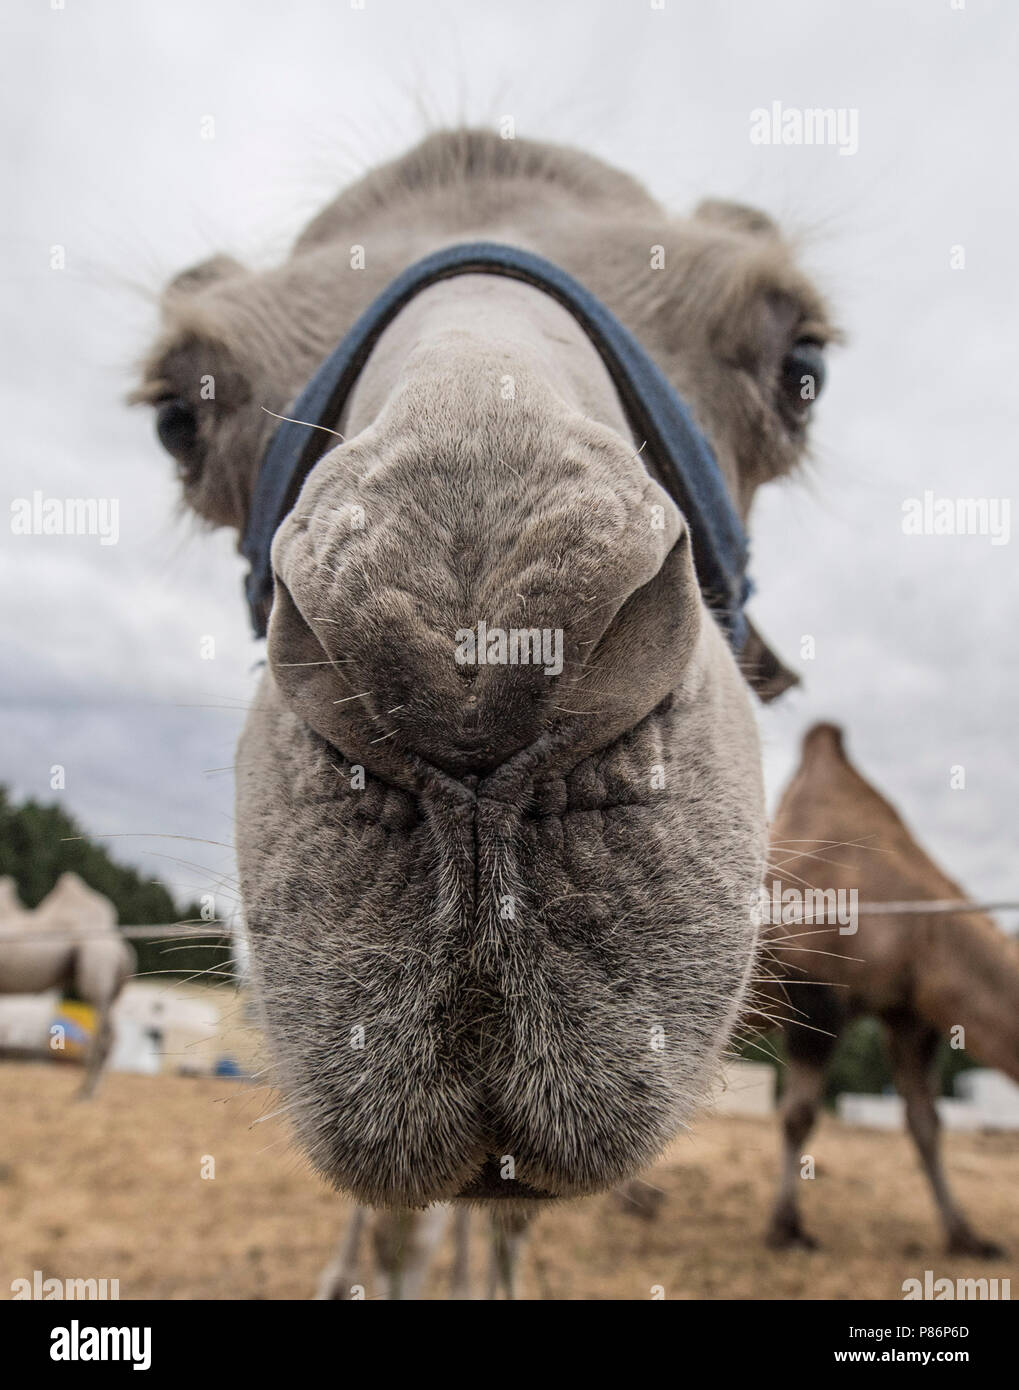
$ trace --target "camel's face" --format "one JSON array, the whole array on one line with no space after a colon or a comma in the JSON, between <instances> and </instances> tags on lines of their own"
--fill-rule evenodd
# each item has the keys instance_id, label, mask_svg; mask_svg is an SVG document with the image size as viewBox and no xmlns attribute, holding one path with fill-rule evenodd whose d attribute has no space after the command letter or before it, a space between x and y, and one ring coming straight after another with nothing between
<instances>
[{"instance_id":1,"label":"camel's face","mask_svg":"<svg viewBox=\"0 0 1019 1390\"><path fill-rule=\"evenodd\" d=\"M303 1136L324 1172L369 1202L413 1204L450 1196L562 1196L606 1186L653 1158L706 1088L745 988L755 942L750 908L763 865L764 823L758 748L745 682L697 588L684 521L639 454L601 361L570 316L533 288L471 275L428 289L394 321L369 360L342 424L346 439L317 463L273 548L277 593L269 629L269 669L241 745L238 767L238 844L246 913L267 1029ZM546 241L523 220L517 237L567 265L638 331L689 398L744 513L757 483L790 468L802 446L806 415L799 377L814 375L825 328L817 300L789 266L776 236L742 212L709 207L697 222L673 227L623 179L631 207L601 209L543 168L562 205L545 213ZM381 283L422 250L476 233L510 241L514 202L428 188L415 216L354 190L350 212L361 227L377 222L380 266L364 285L351 270L343 201L318 220L285 270L257 278L220 263L178 284L143 395L163 400L160 430L181 464L189 497L210 519L242 525L257 455L269 431L257 406L283 411L314 365ZM630 267L625 258L667 240L668 281ZM216 409L195 411L193 383L215 376ZM595 177L580 157L555 155L576 176ZM606 203L620 177L604 170Z\"/></svg>"}]
</instances>

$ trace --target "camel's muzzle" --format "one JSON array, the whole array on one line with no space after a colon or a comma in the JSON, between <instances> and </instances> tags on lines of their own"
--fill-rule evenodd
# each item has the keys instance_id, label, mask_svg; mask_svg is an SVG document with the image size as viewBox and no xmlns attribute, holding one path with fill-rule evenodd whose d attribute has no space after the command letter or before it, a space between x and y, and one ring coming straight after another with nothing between
<instances>
[{"instance_id":1,"label":"camel's muzzle","mask_svg":"<svg viewBox=\"0 0 1019 1390\"><path fill-rule=\"evenodd\" d=\"M746 988L756 936L748 905L762 875L764 818L757 736L734 650L743 647L746 540L712 452L679 397L630 334L586 291L549 263L511 248L479 244L436 253L394 280L326 362L290 414L332 428L375 340L410 297L437 279L481 270L527 281L560 301L598 347L633 429L669 484L662 488L629 437L561 401L523 365L512 409L478 408L467 432L450 428L457 382L485 346L444 343L373 423L320 462L325 434L285 422L264 457L244 546L255 630L272 607L268 670L237 764L242 888L265 1024L304 1144L328 1178L372 1205L422 1205L439 1199L566 1198L607 1188L653 1160L706 1091ZM373 524L348 528L343 521L353 500Z\"/></svg>"}]
</instances>

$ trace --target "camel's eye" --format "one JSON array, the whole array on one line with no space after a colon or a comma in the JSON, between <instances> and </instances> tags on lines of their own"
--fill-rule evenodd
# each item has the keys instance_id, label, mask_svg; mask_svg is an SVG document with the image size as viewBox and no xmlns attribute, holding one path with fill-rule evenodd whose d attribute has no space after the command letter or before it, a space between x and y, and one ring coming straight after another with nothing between
<instances>
[{"instance_id":1,"label":"camel's eye","mask_svg":"<svg viewBox=\"0 0 1019 1390\"><path fill-rule=\"evenodd\" d=\"M812 339L798 340L782 362L782 394L788 405L798 412L805 412L811 403L822 391L826 376L826 366L822 343Z\"/></svg>"},{"instance_id":2,"label":"camel's eye","mask_svg":"<svg viewBox=\"0 0 1019 1390\"><path fill-rule=\"evenodd\" d=\"M194 482L200 474L202 461L200 454L197 417L193 408L187 401L177 398L171 398L158 403L156 414L156 429L160 442L176 461L179 475L186 482Z\"/></svg>"}]
</instances>

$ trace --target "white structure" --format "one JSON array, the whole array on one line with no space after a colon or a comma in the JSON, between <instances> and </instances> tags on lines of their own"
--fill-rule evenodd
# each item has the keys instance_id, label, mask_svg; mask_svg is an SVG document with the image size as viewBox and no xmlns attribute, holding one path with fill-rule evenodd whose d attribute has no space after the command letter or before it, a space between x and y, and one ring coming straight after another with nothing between
<instances>
[{"instance_id":1,"label":"white structure","mask_svg":"<svg viewBox=\"0 0 1019 1390\"><path fill-rule=\"evenodd\" d=\"M775 1108L776 1075L773 1067L766 1063L739 1060L727 1064L720 1079L716 1084L712 1097L707 1107L711 1112L723 1115L762 1116L772 1115Z\"/></svg>"},{"instance_id":2,"label":"white structure","mask_svg":"<svg viewBox=\"0 0 1019 1390\"><path fill-rule=\"evenodd\" d=\"M1019 1130L1019 1087L1002 1073L987 1069L976 1069L960 1074L956 1082L957 1096L936 1100L939 1118L946 1129L961 1131L988 1130ZM903 1101L896 1095L842 1093L837 1100L837 1113L844 1123L875 1129L900 1130L906 1125Z\"/></svg>"},{"instance_id":3,"label":"white structure","mask_svg":"<svg viewBox=\"0 0 1019 1390\"><path fill-rule=\"evenodd\" d=\"M57 1014L60 1000L58 992L49 991L38 994L0 996L0 1050L15 1052L38 1053L46 1050L49 1043L49 1029Z\"/></svg>"},{"instance_id":4,"label":"white structure","mask_svg":"<svg viewBox=\"0 0 1019 1390\"><path fill-rule=\"evenodd\" d=\"M117 1041L112 1066L117 1069L147 1073L188 1071L198 1074L211 1072L218 1049L220 1009L207 990L192 991L163 982L153 983L140 979L129 982L113 1010Z\"/></svg>"},{"instance_id":5,"label":"white structure","mask_svg":"<svg viewBox=\"0 0 1019 1390\"><path fill-rule=\"evenodd\" d=\"M159 1034L147 1029L141 1021L131 1016L114 1016L114 1041L108 1064L108 1070L150 1075L158 1075L163 1069L163 1061Z\"/></svg>"},{"instance_id":6,"label":"white structure","mask_svg":"<svg viewBox=\"0 0 1019 1390\"><path fill-rule=\"evenodd\" d=\"M220 1008L208 990L191 990L163 982L151 983L141 979L126 984L112 1011L114 1042L109 1064L111 1070L150 1074L184 1071L205 1074L211 1072L219 1053ZM60 996L55 990L40 994L0 996L0 1050L34 1056L47 1055L50 1043L50 1029L59 1014Z\"/></svg>"},{"instance_id":7,"label":"white structure","mask_svg":"<svg viewBox=\"0 0 1019 1390\"><path fill-rule=\"evenodd\" d=\"M1019 1085L1000 1072L987 1069L975 1069L960 1074L956 1081L956 1092L967 1102L978 1110L982 1117L982 1129L1019 1130Z\"/></svg>"}]
</instances>

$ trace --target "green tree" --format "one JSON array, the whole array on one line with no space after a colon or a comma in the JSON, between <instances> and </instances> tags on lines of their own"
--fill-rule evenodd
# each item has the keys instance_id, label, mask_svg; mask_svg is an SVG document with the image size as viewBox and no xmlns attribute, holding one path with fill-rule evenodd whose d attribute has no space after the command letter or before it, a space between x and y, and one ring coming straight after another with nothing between
<instances>
[{"instance_id":1,"label":"green tree","mask_svg":"<svg viewBox=\"0 0 1019 1390\"><path fill-rule=\"evenodd\" d=\"M826 1071L824 1100L832 1108L839 1094L846 1092L879 1094L894 1089L881 1025L875 1017L864 1017L854 1021L841 1033ZM778 1030L762 1035L755 1035L742 1042L738 1048L739 1056L751 1061L767 1061L776 1068L779 1094L783 1088L787 1055L783 1034ZM952 1095L956 1074L982 1064L963 1050L952 1049L946 1038L940 1045L936 1060L941 1095Z\"/></svg>"}]
</instances>

